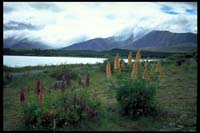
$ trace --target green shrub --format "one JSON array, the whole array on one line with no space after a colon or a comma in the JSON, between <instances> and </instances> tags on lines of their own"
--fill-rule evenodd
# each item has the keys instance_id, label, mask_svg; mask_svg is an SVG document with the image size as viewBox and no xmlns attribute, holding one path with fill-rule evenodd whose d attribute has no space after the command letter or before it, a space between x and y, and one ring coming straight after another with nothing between
<instances>
[{"instance_id":1,"label":"green shrub","mask_svg":"<svg viewBox=\"0 0 200 133\"><path fill-rule=\"evenodd\" d=\"M123 115L127 115L132 118L133 118L137 117L141 115L145 115L150 113L155 112L155 103L156 85L154 84L148 84L147 81L143 80L127 81L126 79L117 89L117 99L121 107L121 112Z\"/></svg>"},{"instance_id":2,"label":"green shrub","mask_svg":"<svg viewBox=\"0 0 200 133\"><path fill-rule=\"evenodd\" d=\"M44 97L44 101L42 104L38 104L36 95L32 94L29 95L23 106L25 124L28 129L44 129L53 130L57 128L60 128L73 126L73 127L77 125L82 121L90 120L88 121L90 121L98 116L100 107L100 103L98 99L94 98L90 95L89 91L85 89L79 89L71 90L67 89L64 94L59 90L54 90L54 92L52 93L45 92ZM76 97L75 95L76 92Z\"/></svg>"},{"instance_id":3,"label":"green shrub","mask_svg":"<svg viewBox=\"0 0 200 133\"><path fill-rule=\"evenodd\" d=\"M77 72L71 70L64 67L61 67L58 69L53 70L53 72L51 72L50 76L57 79L58 80L62 80L63 75L64 76L69 72L71 72L72 78L72 80L76 80L77 78Z\"/></svg>"}]
</instances>

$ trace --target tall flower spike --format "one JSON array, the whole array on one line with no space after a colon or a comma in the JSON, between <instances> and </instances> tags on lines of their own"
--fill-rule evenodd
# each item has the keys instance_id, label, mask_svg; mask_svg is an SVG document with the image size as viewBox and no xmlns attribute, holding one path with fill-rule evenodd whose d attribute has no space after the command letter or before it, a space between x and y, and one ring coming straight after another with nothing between
<instances>
[{"instance_id":1,"label":"tall flower spike","mask_svg":"<svg viewBox=\"0 0 200 133\"><path fill-rule=\"evenodd\" d=\"M38 103L41 104L43 103L44 95L44 90L43 86L40 90L38 98Z\"/></svg>"},{"instance_id":2,"label":"tall flower spike","mask_svg":"<svg viewBox=\"0 0 200 133\"><path fill-rule=\"evenodd\" d=\"M131 64L132 62L132 54L133 53L129 52L128 59L128 64Z\"/></svg>"},{"instance_id":3,"label":"tall flower spike","mask_svg":"<svg viewBox=\"0 0 200 133\"><path fill-rule=\"evenodd\" d=\"M37 80L35 91L36 94L39 95L40 89L40 80Z\"/></svg>"},{"instance_id":4,"label":"tall flower spike","mask_svg":"<svg viewBox=\"0 0 200 133\"><path fill-rule=\"evenodd\" d=\"M90 83L90 76L87 70L86 79L86 87L89 87Z\"/></svg>"},{"instance_id":5,"label":"tall flower spike","mask_svg":"<svg viewBox=\"0 0 200 133\"><path fill-rule=\"evenodd\" d=\"M20 95L20 101L22 104L25 100L25 97L24 90L25 89L21 88Z\"/></svg>"},{"instance_id":6,"label":"tall flower spike","mask_svg":"<svg viewBox=\"0 0 200 133\"><path fill-rule=\"evenodd\" d=\"M159 61L157 61L156 68L155 72L160 72L161 70L161 66Z\"/></svg>"},{"instance_id":7,"label":"tall flower spike","mask_svg":"<svg viewBox=\"0 0 200 133\"><path fill-rule=\"evenodd\" d=\"M145 69L143 73L143 75L142 79L146 80L148 75L148 71Z\"/></svg>"},{"instance_id":8,"label":"tall flower spike","mask_svg":"<svg viewBox=\"0 0 200 133\"><path fill-rule=\"evenodd\" d=\"M139 50L138 50L136 54L136 62L139 62L141 58L141 54Z\"/></svg>"},{"instance_id":9,"label":"tall flower spike","mask_svg":"<svg viewBox=\"0 0 200 133\"><path fill-rule=\"evenodd\" d=\"M106 74L108 79L111 78L111 69L109 61L106 66Z\"/></svg>"},{"instance_id":10,"label":"tall flower spike","mask_svg":"<svg viewBox=\"0 0 200 133\"><path fill-rule=\"evenodd\" d=\"M114 64L114 69L120 69L119 54L117 53L115 57Z\"/></svg>"},{"instance_id":11,"label":"tall flower spike","mask_svg":"<svg viewBox=\"0 0 200 133\"><path fill-rule=\"evenodd\" d=\"M71 82L72 76L70 72L68 72L65 78L66 78L66 84L69 88L71 86Z\"/></svg>"},{"instance_id":12,"label":"tall flower spike","mask_svg":"<svg viewBox=\"0 0 200 133\"><path fill-rule=\"evenodd\" d=\"M131 77L132 79L136 79L137 78L138 68L138 62L135 62L133 65L133 67Z\"/></svg>"}]
</instances>

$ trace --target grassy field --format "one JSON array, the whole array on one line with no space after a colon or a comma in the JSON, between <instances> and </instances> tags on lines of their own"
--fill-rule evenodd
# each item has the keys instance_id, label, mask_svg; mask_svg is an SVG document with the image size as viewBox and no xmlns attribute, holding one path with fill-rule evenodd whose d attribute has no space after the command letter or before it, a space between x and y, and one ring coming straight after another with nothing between
<instances>
[{"instance_id":1,"label":"grassy field","mask_svg":"<svg viewBox=\"0 0 200 133\"><path fill-rule=\"evenodd\" d=\"M197 62L191 58L187 58L185 62L178 66L175 61L163 63L161 61L161 65L164 72L163 78L159 84L159 88L156 95L156 99L158 103L159 107L159 113L155 116L143 116L136 119L131 120L130 118L120 115L119 111L119 107L118 103L116 99L116 91L111 87L110 82L107 82L106 75L104 71L105 67L101 64L89 65L66 65L54 66L38 67L14 68L10 68L4 67L4 71L21 72L38 70L42 70L42 72L37 74L28 74L16 76L11 80L4 83L3 92L3 126L4 130L26 130L24 123L22 108L20 104L19 98L19 94L21 87L30 87L34 88L36 83L37 78L41 80L43 86L49 89L53 82L57 80L55 76L51 74L61 70L71 70L75 72L82 72L84 76L87 70L89 70L91 80L91 84L89 88L94 95L101 100L101 112L99 117L93 121L87 121L73 128L59 129L62 130L66 130L109 131L178 131L196 131L197 111Z\"/></svg>"}]
</instances>

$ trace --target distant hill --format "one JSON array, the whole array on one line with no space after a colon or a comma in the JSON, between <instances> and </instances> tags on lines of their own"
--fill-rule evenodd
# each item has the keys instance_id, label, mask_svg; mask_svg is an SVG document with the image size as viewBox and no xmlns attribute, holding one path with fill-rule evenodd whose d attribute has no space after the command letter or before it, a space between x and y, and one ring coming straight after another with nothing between
<instances>
[{"instance_id":1,"label":"distant hill","mask_svg":"<svg viewBox=\"0 0 200 133\"><path fill-rule=\"evenodd\" d=\"M51 47L47 45L42 43L43 42L30 40L26 38L20 39L18 39L11 37L9 38L4 39L3 49L4 48L19 49L37 49L35 48L40 49L47 49L51 48Z\"/></svg>"},{"instance_id":2,"label":"distant hill","mask_svg":"<svg viewBox=\"0 0 200 133\"><path fill-rule=\"evenodd\" d=\"M129 49L132 48L136 48L153 47L163 47L175 45L180 44L178 45L184 44L182 45L189 44L197 44L197 35L192 33L174 33L167 31L153 31L143 37L133 42L126 46L125 47Z\"/></svg>"},{"instance_id":3,"label":"distant hill","mask_svg":"<svg viewBox=\"0 0 200 133\"><path fill-rule=\"evenodd\" d=\"M67 47L62 48L62 49L67 50L87 50L102 51L110 50L114 48L120 48L122 44L122 41L117 41L112 37L108 37L110 38L97 38L82 42L73 44Z\"/></svg>"},{"instance_id":4,"label":"distant hill","mask_svg":"<svg viewBox=\"0 0 200 133\"><path fill-rule=\"evenodd\" d=\"M146 49L168 51L168 52L174 48L174 50L178 49L180 53L181 50L186 51L192 51L196 50L197 46L197 34L189 33L174 33L167 31L153 31L136 40L134 40L133 35L129 35L131 36L125 40L121 41L116 40L114 37L104 38L97 38L86 41L80 43L76 43L62 49L67 50L90 50L101 51L110 50L115 48L126 49L138 49L138 48L142 49ZM179 47L183 47L180 50Z\"/></svg>"}]
</instances>

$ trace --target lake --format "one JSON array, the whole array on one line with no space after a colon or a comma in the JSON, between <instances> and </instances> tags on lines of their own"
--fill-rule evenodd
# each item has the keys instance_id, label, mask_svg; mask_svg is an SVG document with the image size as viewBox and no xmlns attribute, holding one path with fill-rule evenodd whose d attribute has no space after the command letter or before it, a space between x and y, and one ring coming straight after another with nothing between
<instances>
[{"instance_id":1,"label":"lake","mask_svg":"<svg viewBox=\"0 0 200 133\"><path fill-rule=\"evenodd\" d=\"M3 58L3 64L7 66L14 67L18 67L33 66L42 65L40 66L48 65L52 65L69 64L90 64L103 63L104 60L106 60L106 58L102 58L88 57L56 57L38 56L14 56L4 55ZM149 59L149 61L156 61L159 59ZM128 60L126 59L123 60L126 62L128 62ZM147 60L145 59L141 59L141 61Z\"/></svg>"}]
</instances>

